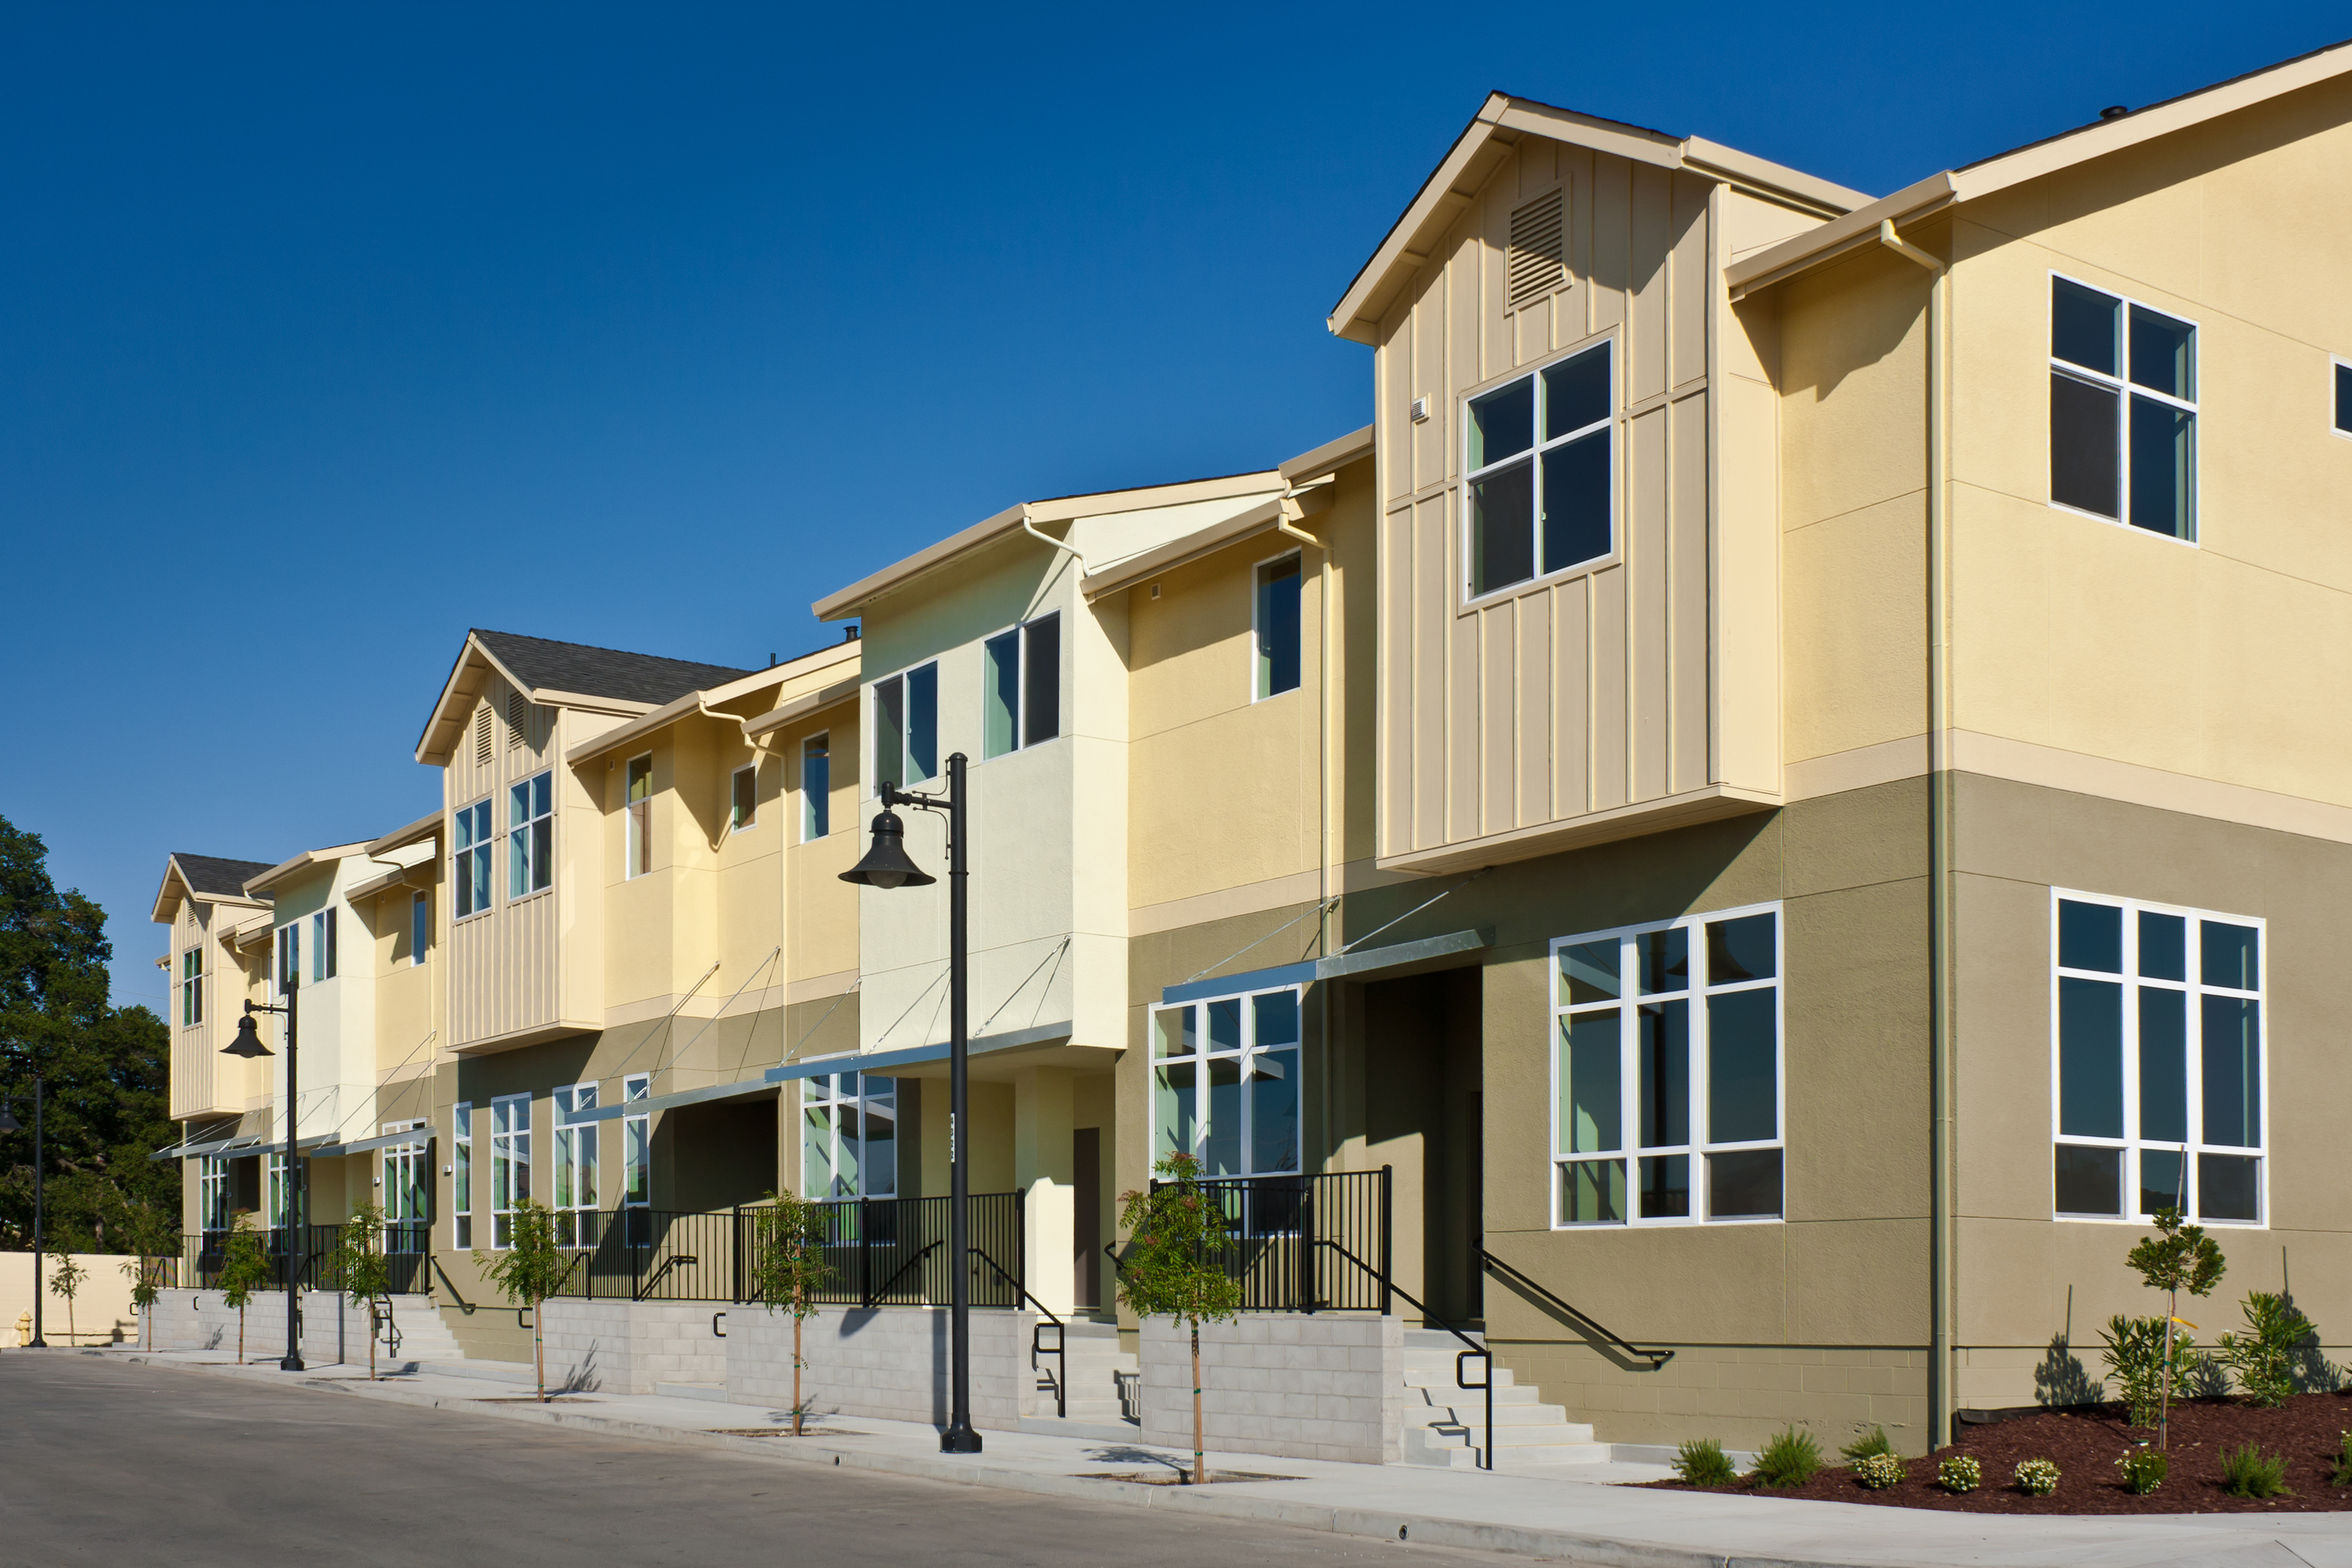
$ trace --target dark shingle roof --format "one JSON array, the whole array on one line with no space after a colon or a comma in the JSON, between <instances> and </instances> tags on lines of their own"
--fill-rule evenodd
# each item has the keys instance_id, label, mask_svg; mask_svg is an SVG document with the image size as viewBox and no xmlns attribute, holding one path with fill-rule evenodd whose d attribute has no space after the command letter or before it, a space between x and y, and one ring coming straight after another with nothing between
<instances>
[{"instance_id":1,"label":"dark shingle roof","mask_svg":"<svg viewBox=\"0 0 2352 1568\"><path fill-rule=\"evenodd\" d=\"M248 879L270 869L272 863L242 860L174 852L172 857L194 895L243 897L243 884Z\"/></svg>"},{"instance_id":2,"label":"dark shingle roof","mask_svg":"<svg viewBox=\"0 0 2352 1568\"><path fill-rule=\"evenodd\" d=\"M753 671L475 628L473 636L518 679L531 687L661 705L694 690L711 689Z\"/></svg>"}]
</instances>

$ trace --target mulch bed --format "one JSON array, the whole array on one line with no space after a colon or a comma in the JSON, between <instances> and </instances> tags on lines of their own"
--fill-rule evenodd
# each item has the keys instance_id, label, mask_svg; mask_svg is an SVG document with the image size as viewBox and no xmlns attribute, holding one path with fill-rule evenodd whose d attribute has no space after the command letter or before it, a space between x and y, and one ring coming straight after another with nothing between
<instances>
[{"instance_id":1,"label":"mulch bed","mask_svg":"<svg viewBox=\"0 0 2352 1568\"><path fill-rule=\"evenodd\" d=\"M2155 1437L2153 1430L2127 1427L2120 1405L2072 1406L1962 1429L1962 1440L1927 1458L1906 1459L1905 1481L1881 1491L1863 1488L1833 1450L1825 1468L1805 1487L1765 1489L1744 1479L1727 1487L1694 1488L1674 1480L1648 1483L1652 1488L1988 1513L2095 1515L2352 1510L2352 1487L2332 1488L2326 1479L2345 1430L2352 1427L2352 1394L2305 1394L2277 1409L2262 1410L2233 1397L2190 1400L2173 1405L2168 1479L2154 1493L2138 1497L2124 1489L2115 1463L2126 1449ZM2249 1442L2288 1459L2286 1484L2296 1495L2264 1501L2234 1497L2223 1492L2218 1449ZM1975 1457L1984 1478L1979 1490L1955 1496L1936 1482L1937 1460L1956 1454ZM2012 1479L2019 1461L2037 1458L2053 1459L2063 1473L2056 1491L2038 1499L2021 1490Z\"/></svg>"}]
</instances>

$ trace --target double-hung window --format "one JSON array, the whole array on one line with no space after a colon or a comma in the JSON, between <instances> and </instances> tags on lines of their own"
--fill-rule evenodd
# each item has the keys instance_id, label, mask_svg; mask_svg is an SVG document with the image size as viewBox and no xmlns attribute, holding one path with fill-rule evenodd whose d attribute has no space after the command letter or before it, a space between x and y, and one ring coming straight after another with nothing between
<instances>
[{"instance_id":1,"label":"double-hung window","mask_svg":"<svg viewBox=\"0 0 2352 1568\"><path fill-rule=\"evenodd\" d=\"M1465 409L1465 471L1467 493L1465 568L1467 594L1475 598L1606 557L1613 552L1613 466L1615 386L1612 342L1603 342L1469 399Z\"/></svg>"},{"instance_id":2,"label":"double-hung window","mask_svg":"<svg viewBox=\"0 0 2352 1568\"><path fill-rule=\"evenodd\" d=\"M1296 987L1193 1002L1153 1012L1153 1159L1171 1153L1192 1153L1207 1178L1291 1174L1301 1172L1300 992Z\"/></svg>"},{"instance_id":3,"label":"double-hung window","mask_svg":"<svg viewBox=\"0 0 2352 1568\"><path fill-rule=\"evenodd\" d=\"M757 806L757 766L753 764L733 769L730 780L730 831L739 832L755 826Z\"/></svg>"},{"instance_id":4,"label":"double-hung window","mask_svg":"<svg viewBox=\"0 0 2352 1568\"><path fill-rule=\"evenodd\" d=\"M186 949L182 954L180 969L181 1018L183 1026L194 1026L203 1023L204 951L200 945Z\"/></svg>"},{"instance_id":5,"label":"double-hung window","mask_svg":"<svg viewBox=\"0 0 2352 1568\"><path fill-rule=\"evenodd\" d=\"M983 647L984 679L982 712L983 757L991 758L1059 737L1061 731L1060 621L1057 613L1019 626L987 640Z\"/></svg>"},{"instance_id":6,"label":"double-hung window","mask_svg":"<svg viewBox=\"0 0 2352 1568\"><path fill-rule=\"evenodd\" d=\"M1690 917L1677 921L1561 939L1552 943L1554 1224L1568 1226L1774 1220L1784 1212L1778 906Z\"/></svg>"},{"instance_id":7,"label":"double-hung window","mask_svg":"<svg viewBox=\"0 0 2352 1568\"><path fill-rule=\"evenodd\" d=\"M337 910L332 907L314 914L311 918L311 980L320 981L334 978L337 973Z\"/></svg>"},{"instance_id":8,"label":"double-hung window","mask_svg":"<svg viewBox=\"0 0 2352 1568\"><path fill-rule=\"evenodd\" d=\"M810 1197L891 1197L896 1192L896 1084L894 1079L853 1072L818 1076L804 1080L803 1094L803 1193Z\"/></svg>"},{"instance_id":9,"label":"double-hung window","mask_svg":"<svg viewBox=\"0 0 2352 1568\"><path fill-rule=\"evenodd\" d=\"M493 834L492 804L488 797L457 809L453 816L454 848L452 867L456 920L488 911L492 904L491 860Z\"/></svg>"},{"instance_id":10,"label":"double-hung window","mask_svg":"<svg viewBox=\"0 0 2352 1568\"><path fill-rule=\"evenodd\" d=\"M1301 679L1301 556L1296 552L1256 566L1254 608L1254 700L1260 700L1297 689Z\"/></svg>"},{"instance_id":11,"label":"double-hung window","mask_svg":"<svg viewBox=\"0 0 2352 1568\"><path fill-rule=\"evenodd\" d=\"M599 1242L594 1214L598 1205L598 1122L566 1125L563 1112L593 1110L598 1102L596 1082L585 1082L554 1089L554 1190L552 1205L556 1242L560 1247L593 1247Z\"/></svg>"},{"instance_id":12,"label":"double-hung window","mask_svg":"<svg viewBox=\"0 0 2352 1568\"><path fill-rule=\"evenodd\" d=\"M2195 325L2122 297L2053 274L2051 321L2051 497L2054 504L2189 542L2197 540L2197 331Z\"/></svg>"},{"instance_id":13,"label":"double-hung window","mask_svg":"<svg viewBox=\"0 0 2352 1568\"><path fill-rule=\"evenodd\" d=\"M453 1245L457 1250L470 1249L474 1244L471 1192L471 1160L473 1150L471 1103L460 1101L455 1105L453 1114L451 1210L453 1220Z\"/></svg>"},{"instance_id":14,"label":"double-hung window","mask_svg":"<svg viewBox=\"0 0 2352 1568\"><path fill-rule=\"evenodd\" d=\"M300 956L301 936L300 923L298 920L278 929L276 963L278 994L282 996L295 990L300 978Z\"/></svg>"},{"instance_id":15,"label":"double-hung window","mask_svg":"<svg viewBox=\"0 0 2352 1568\"><path fill-rule=\"evenodd\" d=\"M906 787L936 778L940 770L938 737L938 665L932 661L872 683L873 779L877 792L884 782Z\"/></svg>"},{"instance_id":16,"label":"double-hung window","mask_svg":"<svg viewBox=\"0 0 2352 1568\"><path fill-rule=\"evenodd\" d=\"M2053 1208L2058 1216L2133 1221L2170 1205L2206 1222L2262 1224L2265 1214L2262 921L2061 891L2053 896Z\"/></svg>"},{"instance_id":17,"label":"double-hung window","mask_svg":"<svg viewBox=\"0 0 2352 1568\"><path fill-rule=\"evenodd\" d=\"M416 891L412 894L410 921L408 959L411 965L421 965L425 962L431 941L432 928L432 900L429 892Z\"/></svg>"},{"instance_id":18,"label":"double-hung window","mask_svg":"<svg viewBox=\"0 0 2352 1568\"><path fill-rule=\"evenodd\" d=\"M491 1103L492 1184L493 1216L492 1247L504 1248L511 1245L513 1214L530 1197L530 1100L526 1093L494 1098Z\"/></svg>"},{"instance_id":19,"label":"double-hung window","mask_svg":"<svg viewBox=\"0 0 2352 1568\"><path fill-rule=\"evenodd\" d=\"M427 1144L420 1141L386 1146L382 1154L382 1178L385 1250L397 1253L425 1253L429 1225ZM421 1130L427 1124L421 1121L384 1123L380 1131L388 1134Z\"/></svg>"},{"instance_id":20,"label":"double-hung window","mask_svg":"<svg viewBox=\"0 0 2352 1568\"><path fill-rule=\"evenodd\" d=\"M510 785L509 834L509 900L515 900L551 887L552 871L551 841L552 827L551 770Z\"/></svg>"},{"instance_id":21,"label":"double-hung window","mask_svg":"<svg viewBox=\"0 0 2352 1568\"><path fill-rule=\"evenodd\" d=\"M632 879L650 872L652 839L650 816L652 758L649 754L628 761L625 771L625 877Z\"/></svg>"},{"instance_id":22,"label":"double-hung window","mask_svg":"<svg viewBox=\"0 0 2352 1568\"><path fill-rule=\"evenodd\" d=\"M800 790L802 800L802 841L808 842L822 838L829 833L830 776L829 735L820 734L804 739L802 749Z\"/></svg>"}]
</instances>

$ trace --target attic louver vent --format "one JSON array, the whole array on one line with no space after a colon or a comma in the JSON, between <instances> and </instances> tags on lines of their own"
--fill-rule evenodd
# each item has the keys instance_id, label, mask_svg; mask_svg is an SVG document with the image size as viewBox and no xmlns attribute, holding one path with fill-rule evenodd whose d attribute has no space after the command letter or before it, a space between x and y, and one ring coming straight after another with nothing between
<instances>
[{"instance_id":1,"label":"attic louver vent","mask_svg":"<svg viewBox=\"0 0 2352 1568\"><path fill-rule=\"evenodd\" d=\"M475 761L478 767L488 767L490 763L492 752L491 729L493 721L490 708L486 703L478 712L475 727L474 746Z\"/></svg>"},{"instance_id":2,"label":"attic louver vent","mask_svg":"<svg viewBox=\"0 0 2352 1568\"><path fill-rule=\"evenodd\" d=\"M1545 296L1558 285L1565 272L1565 245L1562 191L1556 189L1514 210L1510 216L1507 258L1507 305L1516 308Z\"/></svg>"},{"instance_id":3,"label":"attic louver vent","mask_svg":"<svg viewBox=\"0 0 2352 1568\"><path fill-rule=\"evenodd\" d=\"M521 693L509 692L507 701L507 715L509 749L521 748L525 743L525 727L529 706Z\"/></svg>"}]
</instances>

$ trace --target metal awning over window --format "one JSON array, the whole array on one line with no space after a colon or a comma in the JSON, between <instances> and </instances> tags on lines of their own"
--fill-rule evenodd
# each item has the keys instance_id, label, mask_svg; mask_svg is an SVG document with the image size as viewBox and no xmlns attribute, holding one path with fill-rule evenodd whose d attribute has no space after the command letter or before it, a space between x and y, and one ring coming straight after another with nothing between
<instances>
[{"instance_id":1,"label":"metal awning over window","mask_svg":"<svg viewBox=\"0 0 2352 1568\"><path fill-rule=\"evenodd\" d=\"M282 1140L271 1134L253 1132L209 1142L174 1145L148 1155L149 1163L220 1154L258 1153L282 1150ZM297 1152L317 1155L332 1138L333 1134L320 1134L298 1142Z\"/></svg>"},{"instance_id":2,"label":"metal awning over window","mask_svg":"<svg viewBox=\"0 0 2352 1568\"><path fill-rule=\"evenodd\" d=\"M1461 956L1494 946L1493 930L1479 929L1352 952L1240 973L1190 982L1163 988L1162 1003L1170 1005L1242 993L1336 980L1394 975L1411 970L1451 967Z\"/></svg>"},{"instance_id":3,"label":"metal awning over window","mask_svg":"<svg viewBox=\"0 0 2352 1568\"><path fill-rule=\"evenodd\" d=\"M360 1153L399 1145L431 1145L436 1138L435 1129L426 1126L341 1143L325 1145L309 1151L313 1157L323 1158Z\"/></svg>"}]
</instances>

